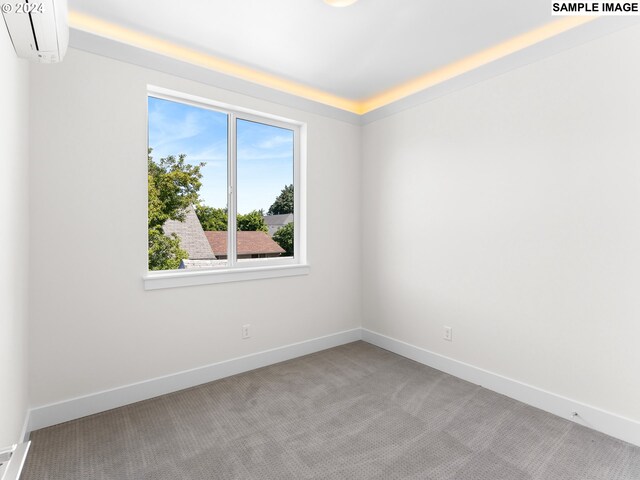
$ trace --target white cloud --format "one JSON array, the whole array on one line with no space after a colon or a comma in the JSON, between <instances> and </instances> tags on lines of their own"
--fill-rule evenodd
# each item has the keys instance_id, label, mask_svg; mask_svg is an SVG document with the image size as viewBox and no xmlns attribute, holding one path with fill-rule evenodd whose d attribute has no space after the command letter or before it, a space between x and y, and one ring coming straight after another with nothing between
<instances>
[{"instance_id":1,"label":"white cloud","mask_svg":"<svg viewBox=\"0 0 640 480\"><path fill-rule=\"evenodd\" d=\"M272 149L283 146L292 147L292 137L290 136L280 135L282 136L275 136L265 140L257 144L257 147L261 149Z\"/></svg>"},{"instance_id":2,"label":"white cloud","mask_svg":"<svg viewBox=\"0 0 640 480\"><path fill-rule=\"evenodd\" d=\"M209 145L206 149L195 151L186 151L188 162L219 162L223 161L226 165L227 155L227 150L226 141L219 142Z\"/></svg>"},{"instance_id":3,"label":"white cloud","mask_svg":"<svg viewBox=\"0 0 640 480\"><path fill-rule=\"evenodd\" d=\"M264 151L257 149L252 148L240 148L237 154L239 161L257 161L272 160L291 159L293 162L293 153L289 150L276 152L270 151Z\"/></svg>"},{"instance_id":4,"label":"white cloud","mask_svg":"<svg viewBox=\"0 0 640 480\"><path fill-rule=\"evenodd\" d=\"M149 112L149 124L152 130L150 133L155 139L155 143L154 148L159 148L177 142L197 136L204 131L205 127L198 119L198 115L193 112L188 112L180 122L174 117L167 117L161 110L157 109Z\"/></svg>"}]
</instances>

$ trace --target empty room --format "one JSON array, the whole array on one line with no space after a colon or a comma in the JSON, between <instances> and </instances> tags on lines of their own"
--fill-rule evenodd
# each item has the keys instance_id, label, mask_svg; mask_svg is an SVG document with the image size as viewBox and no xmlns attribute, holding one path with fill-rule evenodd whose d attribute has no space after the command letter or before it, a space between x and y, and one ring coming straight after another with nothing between
<instances>
[{"instance_id":1,"label":"empty room","mask_svg":"<svg viewBox=\"0 0 640 480\"><path fill-rule=\"evenodd\" d=\"M207 1L31 0L0 2L5 25L0 25L0 248L0 480L321 480L640 480L640 1L466 0L211 0Z\"/></svg>"}]
</instances>

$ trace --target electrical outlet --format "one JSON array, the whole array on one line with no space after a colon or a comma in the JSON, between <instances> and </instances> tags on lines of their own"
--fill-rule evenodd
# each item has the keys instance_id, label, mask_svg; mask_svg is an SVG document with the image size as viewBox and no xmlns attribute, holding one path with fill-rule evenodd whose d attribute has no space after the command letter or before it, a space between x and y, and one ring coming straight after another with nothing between
<instances>
[{"instance_id":1,"label":"electrical outlet","mask_svg":"<svg viewBox=\"0 0 640 480\"><path fill-rule=\"evenodd\" d=\"M242 339L247 339L251 337L251 325L249 324L247 324L242 326Z\"/></svg>"},{"instance_id":2,"label":"electrical outlet","mask_svg":"<svg viewBox=\"0 0 640 480\"><path fill-rule=\"evenodd\" d=\"M443 336L444 340L448 341L452 341L452 327L446 326L444 326L444 331Z\"/></svg>"}]
</instances>

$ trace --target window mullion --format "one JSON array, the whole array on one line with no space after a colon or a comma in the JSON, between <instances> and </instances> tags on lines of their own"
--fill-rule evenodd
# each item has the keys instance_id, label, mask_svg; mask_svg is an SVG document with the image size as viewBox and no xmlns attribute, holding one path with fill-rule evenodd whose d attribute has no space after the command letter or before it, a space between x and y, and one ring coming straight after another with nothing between
<instances>
[{"instance_id":1,"label":"window mullion","mask_svg":"<svg viewBox=\"0 0 640 480\"><path fill-rule=\"evenodd\" d=\"M228 193L228 226L227 255L229 267L235 267L237 258L237 244L236 240L237 222L237 188L236 190L237 168L236 116L232 112L228 116Z\"/></svg>"}]
</instances>

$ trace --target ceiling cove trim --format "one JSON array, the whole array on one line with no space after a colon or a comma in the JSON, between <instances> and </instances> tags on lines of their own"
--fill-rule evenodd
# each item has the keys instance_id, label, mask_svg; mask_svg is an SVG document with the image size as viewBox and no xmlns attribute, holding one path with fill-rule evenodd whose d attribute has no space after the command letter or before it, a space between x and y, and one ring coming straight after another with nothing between
<instances>
[{"instance_id":1,"label":"ceiling cove trim","mask_svg":"<svg viewBox=\"0 0 640 480\"><path fill-rule=\"evenodd\" d=\"M305 98L353 113L361 114L359 102L347 99L274 75L240 65L236 63L146 34L75 11L69 11L69 24L71 28L93 34L133 46L191 64L206 68L261 85Z\"/></svg>"},{"instance_id":2,"label":"ceiling cove trim","mask_svg":"<svg viewBox=\"0 0 640 480\"><path fill-rule=\"evenodd\" d=\"M363 113L368 113L426 89L433 87L466 73L561 34L575 28L586 24L599 17L579 16L581 17L563 17L559 20L554 21L478 52L413 79L374 96L361 103Z\"/></svg>"},{"instance_id":3,"label":"ceiling cove trim","mask_svg":"<svg viewBox=\"0 0 640 480\"><path fill-rule=\"evenodd\" d=\"M74 30L148 52L155 57L159 56L204 69L217 74L241 80L246 84L251 84L273 90L343 112L343 116L347 116L366 119L374 113L383 111L395 104L401 104L423 92L442 85L476 70L591 22L600 17L564 17L517 36L411 80L365 100L355 100L345 98L264 72L253 69L192 49L75 11L69 11L69 26ZM84 45L73 45L82 50ZM98 54L93 48L88 50Z\"/></svg>"}]
</instances>

